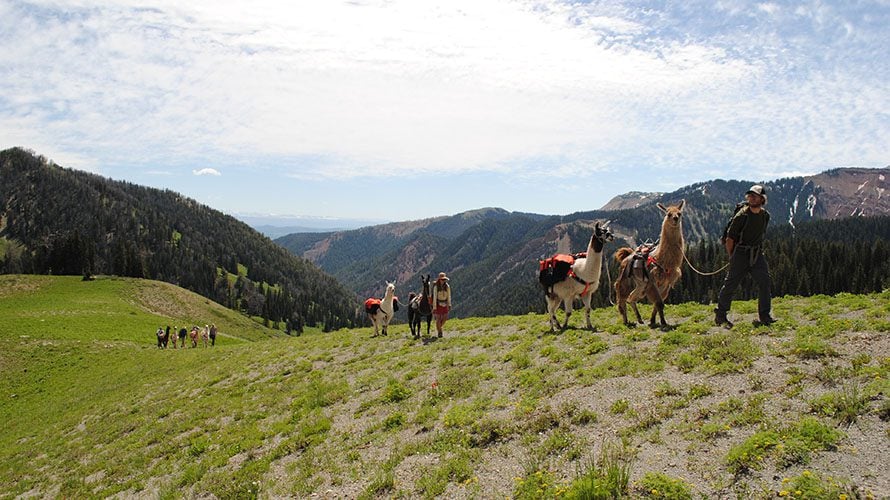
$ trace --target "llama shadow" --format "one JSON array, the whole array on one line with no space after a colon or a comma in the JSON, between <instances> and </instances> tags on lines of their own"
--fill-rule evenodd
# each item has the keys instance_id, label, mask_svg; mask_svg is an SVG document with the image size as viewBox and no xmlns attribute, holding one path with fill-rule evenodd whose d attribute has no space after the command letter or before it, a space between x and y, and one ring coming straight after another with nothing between
<instances>
[{"instance_id":1,"label":"llama shadow","mask_svg":"<svg viewBox=\"0 0 890 500\"><path fill-rule=\"evenodd\" d=\"M632 322L623 325L630 330L636 330L637 328L644 329L648 329L654 331L669 332L675 330L677 327L677 325L668 324L662 325L656 324L640 323Z\"/></svg>"},{"instance_id":2,"label":"llama shadow","mask_svg":"<svg viewBox=\"0 0 890 500\"><path fill-rule=\"evenodd\" d=\"M425 346L438 341L442 339L435 336L431 336L423 337L423 335L420 339L423 345Z\"/></svg>"}]
</instances>

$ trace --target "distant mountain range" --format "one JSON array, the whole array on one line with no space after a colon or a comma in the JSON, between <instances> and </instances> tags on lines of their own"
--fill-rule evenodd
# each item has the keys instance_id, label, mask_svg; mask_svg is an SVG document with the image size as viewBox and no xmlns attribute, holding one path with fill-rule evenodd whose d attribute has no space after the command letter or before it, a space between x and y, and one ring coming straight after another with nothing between
<instances>
[{"instance_id":1,"label":"distant mountain range","mask_svg":"<svg viewBox=\"0 0 890 500\"><path fill-rule=\"evenodd\" d=\"M233 213L233 217L246 223L263 234L274 239L288 234L310 232L329 232L349 230L384 223L385 221L366 219L334 218L328 218L290 215L245 214Z\"/></svg>"},{"instance_id":2,"label":"distant mountain range","mask_svg":"<svg viewBox=\"0 0 890 500\"><path fill-rule=\"evenodd\" d=\"M618 240L610 245L609 253L625 244L634 245L648 239L658 239L662 216L655 206L659 202L670 204L685 198L684 233L689 244L718 238L736 202L742 201L746 190L757 181L743 180L714 180L691 185L669 193L630 193L614 198L601 209L561 216L548 216L486 208L450 216L386 224L339 232L291 234L274 240L290 251L315 263L362 297L381 296L385 280L396 280L398 293L404 294L419 288L419 275L446 271L452 278L456 307L454 314L461 316L507 314L519 314L542 309L543 302L536 278L538 260L557 252L581 251L585 248L594 222L610 220ZM774 229L819 220L890 214L890 169L838 168L812 176L788 178L766 182ZM600 294L608 294L607 287L601 287Z\"/></svg>"}]
</instances>

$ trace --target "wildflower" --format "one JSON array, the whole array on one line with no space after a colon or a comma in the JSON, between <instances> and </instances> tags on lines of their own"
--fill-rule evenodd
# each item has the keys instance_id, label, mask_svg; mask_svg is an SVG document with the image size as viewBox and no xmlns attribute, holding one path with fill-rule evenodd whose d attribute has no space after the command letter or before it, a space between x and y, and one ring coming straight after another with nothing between
<instances>
[{"instance_id":1,"label":"wildflower","mask_svg":"<svg viewBox=\"0 0 890 500\"><path fill-rule=\"evenodd\" d=\"M783 485L784 483L788 483L790 480L790 478L786 478L788 477L782 479L782 481Z\"/></svg>"},{"instance_id":2,"label":"wildflower","mask_svg":"<svg viewBox=\"0 0 890 500\"><path fill-rule=\"evenodd\" d=\"M802 474L803 476L808 477L812 474L811 473L809 470L804 470Z\"/></svg>"},{"instance_id":3,"label":"wildflower","mask_svg":"<svg viewBox=\"0 0 890 500\"><path fill-rule=\"evenodd\" d=\"M658 494L658 490L653 488L651 491L651 494L657 496Z\"/></svg>"},{"instance_id":4,"label":"wildflower","mask_svg":"<svg viewBox=\"0 0 890 500\"><path fill-rule=\"evenodd\" d=\"M786 490L783 489L777 494L781 497L788 496L789 492L790 491Z\"/></svg>"},{"instance_id":5,"label":"wildflower","mask_svg":"<svg viewBox=\"0 0 890 500\"><path fill-rule=\"evenodd\" d=\"M839 500L847 500L847 496L846 494L842 494L839 496Z\"/></svg>"}]
</instances>

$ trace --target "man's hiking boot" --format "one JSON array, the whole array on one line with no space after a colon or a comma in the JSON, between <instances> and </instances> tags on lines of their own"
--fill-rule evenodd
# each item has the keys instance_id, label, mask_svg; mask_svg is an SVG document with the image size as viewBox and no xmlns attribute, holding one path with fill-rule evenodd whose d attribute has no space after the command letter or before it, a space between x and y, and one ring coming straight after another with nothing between
<instances>
[{"instance_id":1,"label":"man's hiking boot","mask_svg":"<svg viewBox=\"0 0 890 500\"><path fill-rule=\"evenodd\" d=\"M754 322L754 326L769 326L777 322L777 320L776 319L771 317L772 316L765 316L767 317L762 317Z\"/></svg>"},{"instance_id":2,"label":"man's hiking boot","mask_svg":"<svg viewBox=\"0 0 890 500\"><path fill-rule=\"evenodd\" d=\"M725 328L729 329L733 327L733 323L729 321L727 317L726 312L715 308L715 323L717 326L721 326Z\"/></svg>"}]
</instances>

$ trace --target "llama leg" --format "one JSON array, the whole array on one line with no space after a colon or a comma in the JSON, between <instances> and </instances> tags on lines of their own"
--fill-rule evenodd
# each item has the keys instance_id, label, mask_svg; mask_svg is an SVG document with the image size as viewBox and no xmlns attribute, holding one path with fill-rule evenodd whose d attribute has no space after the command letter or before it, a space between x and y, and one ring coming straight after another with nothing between
<instances>
[{"instance_id":1,"label":"llama leg","mask_svg":"<svg viewBox=\"0 0 890 500\"><path fill-rule=\"evenodd\" d=\"M640 283L631 293L627 300L631 305L637 319L637 324L643 324L643 320L638 308L637 303L640 298L643 294L643 288L647 285L644 283Z\"/></svg>"},{"instance_id":2,"label":"llama leg","mask_svg":"<svg viewBox=\"0 0 890 500\"><path fill-rule=\"evenodd\" d=\"M563 300L563 302L565 309L565 321L560 329L565 330L569 324L569 320L573 310L574 302L574 297L570 297Z\"/></svg>"},{"instance_id":3,"label":"llama leg","mask_svg":"<svg viewBox=\"0 0 890 500\"><path fill-rule=\"evenodd\" d=\"M633 302L629 301L632 309L634 312L637 319L637 323L633 323L634 325L638 324L642 324L643 322L641 315L638 309L637 303L635 301Z\"/></svg>"},{"instance_id":4,"label":"llama leg","mask_svg":"<svg viewBox=\"0 0 890 500\"><path fill-rule=\"evenodd\" d=\"M660 321L660 325L663 329L668 326L665 319L664 310L664 301L658 301L653 307L652 314L650 320L650 328L656 328L656 313L659 317Z\"/></svg>"},{"instance_id":5,"label":"llama leg","mask_svg":"<svg viewBox=\"0 0 890 500\"><path fill-rule=\"evenodd\" d=\"M582 300L584 307L585 312L586 328L590 330L594 330L590 320L591 302L592 297L592 293L590 293L583 297L582 296Z\"/></svg>"},{"instance_id":6,"label":"llama leg","mask_svg":"<svg viewBox=\"0 0 890 500\"><path fill-rule=\"evenodd\" d=\"M549 295L545 296L548 306L548 318L550 323L551 331L555 332L559 326L559 322L556 316L556 312L558 309L560 301L559 297L554 294Z\"/></svg>"},{"instance_id":7,"label":"llama leg","mask_svg":"<svg viewBox=\"0 0 890 500\"><path fill-rule=\"evenodd\" d=\"M628 294L626 288L626 284L620 277L615 284L615 292L617 300L617 309L622 318L624 325L631 326L627 318L627 302Z\"/></svg>"},{"instance_id":8,"label":"llama leg","mask_svg":"<svg viewBox=\"0 0 890 500\"><path fill-rule=\"evenodd\" d=\"M650 317L649 328L656 328L656 314L660 317L662 328L667 326L664 315L664 303L660 292L656 286L652 286L648 293L648 298L653 305L652 313Z\"/></svg>"},{"instance_id":9,"label":"llama leg","mask_svg":"<svg viewBox=\"0 0 890 500\"><path fill-rule=\"evenodd\" d=\"M618 303L618 310L620 314L625 325L631 326L627 318L627 306L626 299L621 298Z\"/></svg>"}]
</instances>

